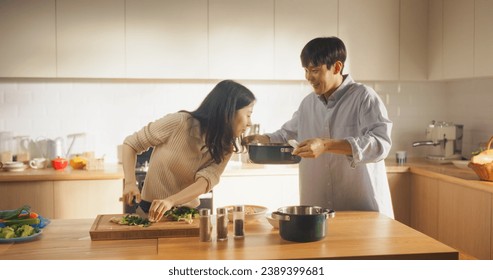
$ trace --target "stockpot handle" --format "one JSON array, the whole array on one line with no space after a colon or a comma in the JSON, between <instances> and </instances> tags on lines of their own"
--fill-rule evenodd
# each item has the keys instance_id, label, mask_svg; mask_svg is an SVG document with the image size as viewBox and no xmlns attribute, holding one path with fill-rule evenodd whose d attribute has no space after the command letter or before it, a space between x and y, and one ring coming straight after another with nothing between
<instances>
[{"instance_id":1,"label":"stockpot handle","mask_svg":"<svg viewBox=\"0 0 493 280\"><path fill-rule=\"evenodd\" d=\"M326 219L330 218L334 218L335 216L335 212L336 214L335 210L329 209L325 209L324 212L325 216L326 214Z\"/></svg>"},{"instance_id":2,"label":"stockpot handle","mask_svg":"<svg viewBox=\"0 0 493 280\"><path fill-rule=\"evenodd\" d=\"M281 221L290 221L290 216L288 215L284 215L281 213L277 211L276 212L272 212L271 217L274 219Z\"/></svg>"}]
</instances>

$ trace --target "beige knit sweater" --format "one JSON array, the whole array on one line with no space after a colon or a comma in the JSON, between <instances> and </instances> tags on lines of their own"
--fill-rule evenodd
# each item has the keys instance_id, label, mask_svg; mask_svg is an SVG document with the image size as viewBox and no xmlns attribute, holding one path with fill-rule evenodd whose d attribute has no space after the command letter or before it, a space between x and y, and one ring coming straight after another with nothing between
<instances>
[{"instance_id":1,"label":"beige knit sweater","mask_svg":"<svg viewBox=\"0 0 493 280\"><path fill-rule=\"evenodd\" d=\"M179 112L170 114L150 123L140 130L125 138L124 143L130 146L139 154L149 149L149 147L154 147L150 160L149 165L142 192L142 199L151 202L155 199L164 199L184 189L193 183L200 177L206 178L208 185L207 192L219 183L220 177L231 155L227 156L219 165L213 161L208 149L204 148L205 142L201 136L199 122L187 113ZM197 207L199 202L198 198L186 205Z\"/></svg>"}]
</instances>

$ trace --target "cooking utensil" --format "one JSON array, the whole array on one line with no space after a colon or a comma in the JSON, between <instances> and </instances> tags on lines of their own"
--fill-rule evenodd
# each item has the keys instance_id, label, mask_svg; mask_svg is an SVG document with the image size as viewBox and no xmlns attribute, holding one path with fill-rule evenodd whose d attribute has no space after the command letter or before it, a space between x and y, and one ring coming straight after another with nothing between
<instances>
[{"instance_id":1,"label":"cooking utensil","mask_svg":"<svg viewBox=\"0 0 493 280\"><path fill-rule=\"evenodd\" d=\"M300 242L308 242L317 241L325 238L327 229L327 219L335 216L335 211L326 209L316 206L288 206L277 209L279 210L272 213L271 217L279 221L279 233L282 238L289 241Z\"/></svg>"},{"instance_id":2,"label":"cooking utensil","mask_svg":"<svg viewBox=\"0 0 493 280\"><path fill-rule=\"evenodd\" d=\"M253 163L264 164L295 164L301 162L301 157L292 155L294 148L290 145L286 143L252 143L248 145L248 150L250 159Z\"/></svg>"},{"instance_id":3,"label":"cooking utensil","mask_svg":"<svg viewBox=\"0 0 493 280\"><path fill-rule=\"evenodd\" d=\"M55 159L51 160L53 168L57 170L62 170L66 168L68 164L68 160L67 160L63 158L59 157Z\"/></svg>"}]
</instances>

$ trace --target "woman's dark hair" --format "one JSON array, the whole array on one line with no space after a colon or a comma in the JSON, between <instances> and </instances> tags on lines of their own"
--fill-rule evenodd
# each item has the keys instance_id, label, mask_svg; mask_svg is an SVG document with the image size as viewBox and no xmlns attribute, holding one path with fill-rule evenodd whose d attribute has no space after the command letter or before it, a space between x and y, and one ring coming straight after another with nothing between
<instances>
[{"instance_id":1,"label":"woman's dark hair","mask_svg":"<svg viewBox=\"0 0 493 280\"><path fill-rule=\"evenodd\" d=\"M217 164L224 160L225 155L234 151L238 151L238 147L235 140L232 127L236 111L241 109L249 105L256 100L255 96L249 89L242 85L231 80L225 80L218 83L206 97L201 104L196 110L189 113L200 122L201 133L205 134L205 147L207 147L213 159Z\"/></svg>"},{"instance_id":2,"label":"woman's dark hair","mask_svg":"<svg viewBox=\"0 0 493 280\"><path fill-rule=\"evenodd\" d=\"M336 37L321 37L310 40L304 47L301 52L300 56L303 67L307 67L311 65L315 66L319 66L325 64L329 68L337 61L341 61L344 68L345 61L347 56L347 52L344 44L342 40ZM342 74L342 68L341 71Z\"/></svg>"}]
</instances>

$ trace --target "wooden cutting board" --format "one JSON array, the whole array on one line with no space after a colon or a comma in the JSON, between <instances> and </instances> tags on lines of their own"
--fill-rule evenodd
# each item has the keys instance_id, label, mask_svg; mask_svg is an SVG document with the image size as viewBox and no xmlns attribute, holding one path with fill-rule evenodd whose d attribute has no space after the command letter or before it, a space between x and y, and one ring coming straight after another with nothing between
<instances>
[{"instance_id":1,"label":"wooden cutting board","mask_svg":"<svg viewBox=\"0 0 493 280\"><path fill-rule=\"evenodd\" d=\"M164 221L153 223L148 227L121 225L110 221L111 218L125 216L122 214L106 214L102 215L98 215L95 220L90 230L90 234L91 240L111 240L134 239L147 239L171 237L195 237L199 236L199 220L194 218L193 223L189 224L183 221Z\"/></svg>"}]
</instances>

